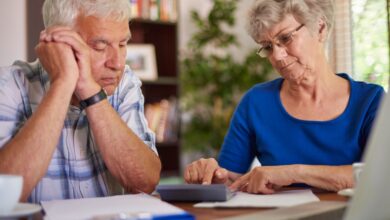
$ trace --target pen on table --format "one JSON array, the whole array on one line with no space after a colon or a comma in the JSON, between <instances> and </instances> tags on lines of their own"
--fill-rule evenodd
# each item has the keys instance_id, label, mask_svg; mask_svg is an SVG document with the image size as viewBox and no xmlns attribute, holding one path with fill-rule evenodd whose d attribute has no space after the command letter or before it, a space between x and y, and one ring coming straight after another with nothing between
<instances>
[{"instance_id":1,"label":"pen on table","mask_svg":"<svg viewBox=\"0 0 390 220\"><path fill-rule=\"evenodd\" d=\"M196 219L190 214L185 212L181 213L167 214L153 214L145 212L142 212L138 213L126 213L106 214L94 216L91 220L167 220L171 219L182 220L191 220Z\"/></svg>"}]
</instances>

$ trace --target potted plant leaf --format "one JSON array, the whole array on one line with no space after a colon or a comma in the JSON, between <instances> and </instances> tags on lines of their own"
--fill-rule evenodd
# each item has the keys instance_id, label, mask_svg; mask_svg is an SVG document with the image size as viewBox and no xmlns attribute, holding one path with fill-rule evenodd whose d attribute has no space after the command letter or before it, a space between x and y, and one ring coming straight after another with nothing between
<instances>
[{"instance_id":1,"label":"potted plant leaf","mask_svg":"<svg viewBox=\"0 0 390 220\"><path fill-rule=\"evenodd\" d=\"M251 87L256 84L267 80L272 70L271 64L267 61L258 57L253 50L240 62L234 59L231 54L226 52L227 47L239 47L236 36L228 31L226 27L233 27L235 23L234 13L237 7L237 0L213 0L213 6L206 17L202 18L197 11L191 11L191 16L192 20L196 25L197 31L193 34L181 61L180 80L181 88L181 109L183 114L182 139L182 146L185 151L191 151L200 152L205 156L214 156L220 148L229 125L230 119L236 106L244 93Z\"/></svg>"}]
</instances>

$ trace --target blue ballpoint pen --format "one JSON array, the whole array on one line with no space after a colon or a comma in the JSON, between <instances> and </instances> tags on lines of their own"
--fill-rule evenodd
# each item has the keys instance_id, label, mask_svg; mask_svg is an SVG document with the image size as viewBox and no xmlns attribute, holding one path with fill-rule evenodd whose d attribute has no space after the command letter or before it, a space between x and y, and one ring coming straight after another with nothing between
<instances>
[{"instance_id":1,"label":"blue ballpoint pen","mask_svg":"<svg viewBox=\"0 0 390 220\"><path fill-rule=\"evenodd\" d=\"M196 218L190 214L185 212L181 213L167 214L156 214L154 215L150 213L144 212L146 213L139 212L141 213L124 213L108 214L95 216L90 220L174 220L172 219L179 220L193 220Z\"/></svg>"}]
</instances>

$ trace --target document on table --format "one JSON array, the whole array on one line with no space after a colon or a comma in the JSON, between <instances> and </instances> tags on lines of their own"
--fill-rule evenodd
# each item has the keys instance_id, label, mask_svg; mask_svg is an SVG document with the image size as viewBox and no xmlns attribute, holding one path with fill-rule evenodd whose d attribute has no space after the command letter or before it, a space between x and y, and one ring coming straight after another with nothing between
<instances>
[{"instance_id":1,"label":"document on table","mask_svg":"<svg viewBox=\"0 0 390 220\"><path fill-rule=\"evenodd\" d=\"M58 200L43 202L41 204L46 214L44 218L46 220L66 220L70 219L77 220L91 220L124 219L166 219L167 217L171 217L175 219L194 219L193 216L181 209L152 196L145 194L134 194L130 195L124 195L107 197L63 200Z\"/></svg>"},{"instance_id":2,"label":"document on table","mask_svg":"<svg viewBox=\"0 0 390 220\"><path fill-rule=\"evenodd\" d=\"M306 190L291 190L278 192L274 194L267 195L261 194L252 194L241 192L237 192L236 195L229 200L225 202L204 202L195 204L194 207L201 208L210 208L219 207L226 208L249 207L263 207L267 208L276 207L285 207L307 203L317 201L319 201L318 197L314 195L310 189Z\"/></svg>"}]
</instances>

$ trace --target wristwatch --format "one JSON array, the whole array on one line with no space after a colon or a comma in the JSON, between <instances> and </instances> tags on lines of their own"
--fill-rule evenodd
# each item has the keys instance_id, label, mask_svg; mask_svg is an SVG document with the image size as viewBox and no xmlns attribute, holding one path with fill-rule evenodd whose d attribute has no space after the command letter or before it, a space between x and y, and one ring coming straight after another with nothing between
<instances>
[{"instance_id":1,"label":"wristwatch","mask_svg":"<svg viewBox=\"0 0 390 220\"><path fill-rule=\"evenodd\" d=\"M107 94L105 90L102 88L98 93L86 99L80 101L80 105L81 109L84 109L105 99L107 98Z\"/></svg>"}]
</instances>

